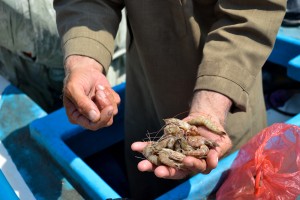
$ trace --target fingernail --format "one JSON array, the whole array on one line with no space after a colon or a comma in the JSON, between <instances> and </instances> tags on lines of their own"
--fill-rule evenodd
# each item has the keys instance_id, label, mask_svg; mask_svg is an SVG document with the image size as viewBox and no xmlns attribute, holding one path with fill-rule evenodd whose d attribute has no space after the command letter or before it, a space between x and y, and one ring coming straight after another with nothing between
<instances>
[{"instance_id":1,"label":"fingernail","mask_svg":"<svg viewBox=\"0 0 300 200\"><path fill-rule=\"evenodd\" d=\"M105 89L104 86L100 85L98 85L98 89L103 90Z\"/></svg>"},{"instance_id":2,"label":"fingernail","mask_svg":"<svg viewBox=\"0 0 300 200\"><path fill-rule=\"evenodd\" d=\"M90 112L89 110L88 117L90 121L96 121L97 119L97 114L95 110L91 110Z\"/></svg>"},{"instance_id":3,"label":"fingernail","mask_svg":"<svg viewBox=\"0 0 300 200\"><path fill-rule=\"evenodd\" d=\"M108 115L109 117L113 115L113 110L109 110L108 113Z\"/></svg>"}]
</instances>

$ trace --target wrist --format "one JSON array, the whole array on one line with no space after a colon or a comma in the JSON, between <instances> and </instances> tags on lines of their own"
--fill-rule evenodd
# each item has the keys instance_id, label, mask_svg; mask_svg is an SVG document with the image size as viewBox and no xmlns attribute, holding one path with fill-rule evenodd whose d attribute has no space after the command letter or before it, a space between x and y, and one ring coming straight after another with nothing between
<instances>
[{"instance_id":1,"label":"wrist","mask_svg":"<svg viewBox=\"0 0 300 200\"><path fill-rule=\"evenodd\" d=\"M196 90L194 94L190 110L190 115L205 114L213 117L215 121L217 121L222 125L224 125L228 113L232 105L232 102L230 98L217 92L205 90Z\"/></svg>"},{"instance_id":2,"label":"wrist","mask_svg":"<svg viewBox=\"0 0 300 200\"><path fill-rule=\"evenodd\" d=\"M64 68L65 66L65 72L68 73L77 68L84 68L87 70L94 70L98 71L102 73L104 72L104 69L102 65L98 62L92 58L85 56L76 55L72 55L66 58Z\"/></svg>"}]
</instances>

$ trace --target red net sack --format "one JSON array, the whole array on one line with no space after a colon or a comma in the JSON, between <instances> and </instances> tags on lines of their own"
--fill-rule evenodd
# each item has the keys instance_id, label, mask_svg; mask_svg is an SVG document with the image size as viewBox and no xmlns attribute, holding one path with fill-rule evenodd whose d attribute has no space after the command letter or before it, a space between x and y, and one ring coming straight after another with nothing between
<instances>
[{"instance_id":1,"label":"red net sack","mask_svg":"<svg viewBox=\"0 0 300 200\"><path fill-rule=\"evenodd\" d=\"M259 133L240 149L237 157L233 163L230 169L228 176L216 194L217 200L239 199L244 200L248 199L265 200L271 199L278 200L296 199L300 192L300 127L282 123L277 123L265 129Z\"/></svg>"}]
</instances>

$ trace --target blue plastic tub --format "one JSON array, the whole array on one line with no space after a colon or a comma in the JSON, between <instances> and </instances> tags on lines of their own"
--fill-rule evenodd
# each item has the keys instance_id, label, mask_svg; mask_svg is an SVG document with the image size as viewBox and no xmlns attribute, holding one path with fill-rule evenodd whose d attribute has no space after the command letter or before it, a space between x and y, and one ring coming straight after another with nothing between
<instances>
[{"instance_id":1,"label":"blue plastic tub","mask_svg":"<svg viewBox=\"0 0 300 200\"><path fill-rule=\"evenodd\" d=\"M119 113L116 118L113 126L94 132L85 130L76 125L70 124L65 114L64 108L43 118L33 121L30 126L32 136L42 147L46 149L71 181L83 195L93 199L105 199L126 197L126 179L122 167L122 160L116 157L112 149L117 148L121 148L123 139L124 126L123 122L124 116L124 104L120 105ZM158 200L177 199L205 199L214 194L220 186L226 176L227 171L230 167L236 157L238 152L236 152L220 160L218 167L207 175L199 174L191 178L187 181L159 197ZM114 88L120 95L124 100L125 88L125 84L121 84ZM296 125L300 125L300 115L298 115L287 122Z\"/></svg>"},{"instance_id":2,"label":"blue plastic tub","mask_svg":"<svg viewBox=\"0 0 300 200\"><path fill-rule=\"evenodd\" d=\"M277 36L276 39L275 45L271 54L268 59L268 61L275 63L284 67L287 67L287 76L297 81L300 81L300 36L299 38L300 32L300 27L291 28L287 28L281 27Z\"/></svg>"},{"instance_id":3,"label":"blue plastic tub","mask_svg":"<svg viewBox=\"0 0 300 200\"><path fill-rule=\"evenodd\" d=\"M0 199L18 200L19 199L11 185L9 183L4 175L0 169L0 186L1 190L0 195Z\"/></svg>"},{"instance_id":4,"label":"blue plastic tub","mask_svg":"<svg viewBox=\"0 0 300 200\"><path fill-rule=\"evenodd\" d=\"M23 147L28 147L27 144L22 143L26 141L25 130L29 123L38 118L46 116L48 114L43 110L25 94L0 75L0 199L7 200L21 199L32 200L34 197L27 184L27 178L31 175L25 166L28 166L26 161L22 163L22 170L20 171L15 161L20 161L17 159L31 150ZM14 157L15 154L11 154L13 150L15 152L20 146L17 145L22 142L21 152L17 152L18 156ZM15 137L18 133L24 136L17 139ZM29 161L33 163L33 159ZM21 176L25 174L28 176ZM32 155L32 159L34 156L36 155ZM27 156L25 159L28 160Z\"/></svg>"},{"instance_id":5,"label":"blue plastic tub","mask_svg":"<svg viewBox=\"0 0 300 200\"><path fill-rule=\"evenodd\" d=\"M70 180L83 195L91 199L99 199L120 198L121 196L83 160L123 140L124 136L124 126L123 124L124 106L123 102L119 107L119 112L114 121L114 125L100 130L96 132L86 130L76 125L71 124L68 120L63 108L52 113L43 118L33 121L30 125L30 130L32 138L44 149L48 152L53 159ZM125 83L124 83L114 87L115 91L119 93L121 99L124 99L125 91Z\"/></svg>"},{"instance_id":6,"label":"blue plastic tub","mask_svg":"<svg viewBox=\"0 0 300 200\"><path fill-rule=\"evenodd\" d=\"M71 183L76 186L78 190L91 199L104 199L126 197L121 195L126 195L126 180L122 166L122 160L116 156L114 156L113 148L121 148L124 137L124 126L123 122L124 116L124 104L120 104L119 113L116 118L113 126L94 132L85 130L76 125L70 124L65 114L65 110L61 109L43 118L34 121L30 124L31 136L48 152L70 179ZM198 197L206 197L217 189L227 169L229 169L236 155L236 152L220 161L218 168L214 170L208 175L197 175L187 181L173 190L161 196L157 199L178 199ZM125 83L114 87L124 101L125 92ZM117 177L114 181L109 177ZM102 172L98 168L103 168ZM112 170L114 173L109 174ZM104 169L108 169L106 173ZM108 151L110 148L112 151Z\"/></svg>"}]
</instances>

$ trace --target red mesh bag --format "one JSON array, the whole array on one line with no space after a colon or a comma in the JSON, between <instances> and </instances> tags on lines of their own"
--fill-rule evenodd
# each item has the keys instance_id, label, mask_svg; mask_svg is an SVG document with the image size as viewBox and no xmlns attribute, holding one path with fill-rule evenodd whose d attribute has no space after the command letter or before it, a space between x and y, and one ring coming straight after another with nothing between
<instances>
[{"instance_id":1,"label":"red mesh bag","mask_svg":"<svg viewBox=\"0 0 300 200\"><path fill-rule=\"evenodd\" d=\"M252 138L251 140L240 149L237 157L231 167L228 176L219 189L216 195L217 200L239 199L244 200L250 199L253 200L283 200L296 199L300 192L300 127L282 123L277 123L265 129Z\"/></svg>"}]
</instances>

